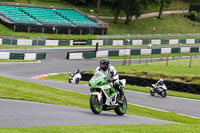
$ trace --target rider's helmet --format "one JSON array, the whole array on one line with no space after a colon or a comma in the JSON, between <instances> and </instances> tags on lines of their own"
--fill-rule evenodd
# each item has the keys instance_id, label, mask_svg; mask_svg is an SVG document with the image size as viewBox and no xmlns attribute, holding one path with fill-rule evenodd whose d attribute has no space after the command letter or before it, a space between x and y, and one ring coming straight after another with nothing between
<instances>
[{"instance_id":1,"label":"rider's helmet","mask_svg":"<svg viewBox=\"0 0 200 133\"><path fill-rule=\"evenodd\" d=\"M109 60L106 58L104 58L100 60L100 68L104 71L106 71L108 69L109 65Z\"/></svg>"},{"instance_id":2,"label":"rider's helmet","mask_svg":"<svg viewBox=\"0 0 200 133\"><path fill-rule=\"evenodd\" d=\"M80 69L77 69L75 73L80 73Z\"/></svg>"},{"instance_id":3,"label":"rider's helmet","mask_svg":"<svg viewBox=\"0 0 200 133\"><path fill-rule=\"evenodd\" d=\"M164 84L164 80L162 79L161 78L158 82L159 85L163 85Z\"/></svg>"}]
</instances>

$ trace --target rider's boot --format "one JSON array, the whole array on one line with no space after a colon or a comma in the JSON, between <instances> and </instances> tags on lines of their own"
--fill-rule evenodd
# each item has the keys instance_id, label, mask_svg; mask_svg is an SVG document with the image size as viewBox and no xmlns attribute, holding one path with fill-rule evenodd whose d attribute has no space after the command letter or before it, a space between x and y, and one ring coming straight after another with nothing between
<instances>
[{"instance_id":1,"label":"rider's boot","mask_svg":"<svg viewBox=\"0 0 200 133\"><path fill-rule=\"evenodd\" d=\"M121 88L119 92L120 94L120 101L119 99L118 103L123 104L124 98L125 98L123 89Z\"/></svg>"}]
</instances>

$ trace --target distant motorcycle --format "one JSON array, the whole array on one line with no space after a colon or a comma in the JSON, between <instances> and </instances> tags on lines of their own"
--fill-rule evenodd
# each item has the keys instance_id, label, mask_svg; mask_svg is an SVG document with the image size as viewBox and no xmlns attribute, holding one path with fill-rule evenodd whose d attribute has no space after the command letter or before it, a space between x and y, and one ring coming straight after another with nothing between
<instances>
[{"instance_id":1,"label":"distant motorcycle","mask_svg":"<svg viewBox=\"0 0 200 133\"><path fill-rule=\"evenodd\" d=\"M155 93L163 97L164 99L167 95L167 92L166 94L167 88L165 84L162 85L152 84L150 89L150 93L152 97L153 95L154 97Z\"/></svg>"},{"instance_id":2,"label":"distant motorcycle","mask_svg":"<svg viewBox=\"0 0 200 133\"><path fill-rule=\"evenodd\" d=\"M79 84L81 78L81 74L79 73L73 73L75 74L70 74L69 81L70 82L68 83Z\"/></svg>"}]
</instances>

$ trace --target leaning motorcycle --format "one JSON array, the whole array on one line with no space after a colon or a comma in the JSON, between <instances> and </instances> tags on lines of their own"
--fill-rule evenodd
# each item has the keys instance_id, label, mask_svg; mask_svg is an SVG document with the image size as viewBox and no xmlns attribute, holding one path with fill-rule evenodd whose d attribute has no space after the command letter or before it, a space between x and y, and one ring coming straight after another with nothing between
<instances>
[{"instance_id":1,"label":"leaning motorcycle","mask_svg":"<svg viewBox=\"0 0 200 133\"><path fill-rule=\"evenodd\" d=\"M69 81L69 83L78 84L81 78L81 74L79 73L73 73L75 74L70 74L69 79L68 83Z\"/></svg>"},{"instance_id":2,"label":"leaning motorcycle","mask_svg":"<svg viewBox=\"0 0 200 133\"><path fill-rule=\"evenodd\" d=\"M163 98L167 96L167 91L166 93L167 89L166 85L162 84L164 85L160 86L155 84L152 84L150 90L150 95L153 96L155 95L155 93L163 97Z\"/></svg>"},{"instance_id":3,"label":"leaning motorcycle","mask_svg":"<svg viewBox=\"0 0 200 133\"><path fill-rule=\"evenodd\" d=\"M113 85L106 81L106 76L101 72L96 72L95 74L89 82L90 92L91 92L90 101L90 107L93 113L97 114L101 113L102 109L104 111L111 110L113 109L117 115L123 115L126 113L127 109L127 101L125 95L123 101L119 102L120 100L120 93L116 90L113 87ZM126 82L126 80L124 79L120 80L120 81L122 85L121 87L123 88L125 86Z\"/></svg>"}]
</instances>

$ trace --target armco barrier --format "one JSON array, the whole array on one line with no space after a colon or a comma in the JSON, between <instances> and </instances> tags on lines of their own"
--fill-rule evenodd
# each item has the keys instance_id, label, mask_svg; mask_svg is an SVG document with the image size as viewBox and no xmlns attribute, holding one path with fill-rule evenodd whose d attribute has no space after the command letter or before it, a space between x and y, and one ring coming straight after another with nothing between
<instances>
[{"instance_id":1,"label":"armco barrier","mask_svg":"<svg viewBox=\"0 0 200 133\"><path fill-rule=\"evenodd\" d=\"M177 91L182 92L184 92L196 94L200 94L200 84L187 84L173 81L169 81L165 80L165 84L169 90ZM150 86L152 85L150 84L153 84L157 82L157 80L144 78L128 76L119 75L120 79L126 79L127 84L141 86L145 87ZM93 74L84 74L83 72L82 76L82 80L84 81L88 81L92 78Z\"/></svg>"},{"instance_id":2,"label":"armco barrier","mask_svg":"<svg viewBox=\"0 0 200 133\"><path fill-rule=\"evenodd\" d=\"M171 48L167 48L145 49L125 49L108 51L96 51L98 52L90 51L68 52L67 54L67 58L65 59L82 59L84 57L85 59L89 58L104 57L118 56L131 55L144 55L159 54L163 54L180 53L187 53L200 52L200 47L196 47L196 46L194 47L185 47Z\"/></svg>"},{"instance_id":3,"label":"armco barrier","mask_svg":"<svg viewBox=\"0 0 200 133\"><path fill-rule=\"evenodd\" d=\"M0 59L6 59L7 60L12 59L27 60L34 60L45 59L46 57L46 53L42 52L36 53L16 53L4 52L0 52Z\"/></svg>"},{"instance_id":4,"label":"armco barrier","mask_svg":"<svg viewBox=\"0 0 200 133\"><path fill-rule=\"evenodd\" d=\"M34 39L28 38L24 39L15 37L8 37L4 38L0 38L0 44L5 45L3 44L12 45L20 45L39 46L68 46L77 45L77 43L73 43L78 41L81 42L87 42L83 44L80 43L79 45L96 45L97 42L99 45L100 46L106 46L108 45L113 46L117 46L134 45L146 45L150 44L155 45L164 45L162 44L169 45L188 44L198 44L200 43L200 39L171 39L165 40L155 39L133 40L128 40L130 41L124 40L47 40L42 40L42 38Z\"/></svg>"}]
</instances>

